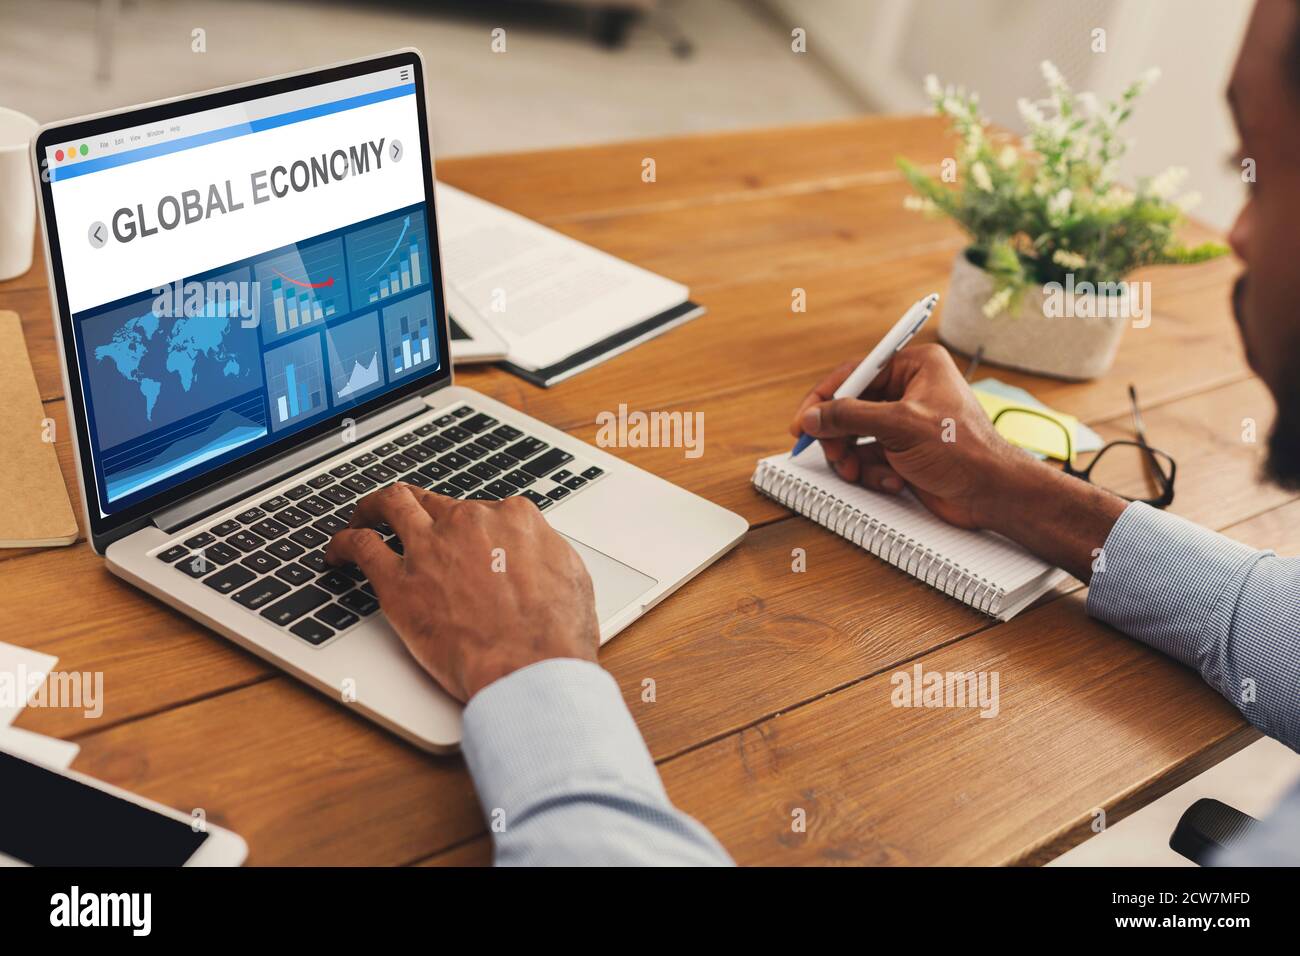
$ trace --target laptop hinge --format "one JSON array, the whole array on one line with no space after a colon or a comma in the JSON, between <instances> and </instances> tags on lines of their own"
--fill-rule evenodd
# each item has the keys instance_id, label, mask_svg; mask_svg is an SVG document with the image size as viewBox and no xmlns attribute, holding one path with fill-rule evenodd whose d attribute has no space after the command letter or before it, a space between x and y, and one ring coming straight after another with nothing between
<instances>
[{"instance_id":1,"label":"laptop hinge","mask_svg":"<svg viewBox=\"0 0 1300 956\"><path fill-rule=\"evenodd\" d=\"M152 523L165 532L171 533L252 493L258 489L282 480L288 475L337 454L342 446L340 432L332 431L318 439L280 455L273 460L229 479L214 487L154 513ZM356 423L350 443L363 441L401 421L428 410L428 405L418 393L391 407L379 411Z\"/></svg>"}]
</instances>

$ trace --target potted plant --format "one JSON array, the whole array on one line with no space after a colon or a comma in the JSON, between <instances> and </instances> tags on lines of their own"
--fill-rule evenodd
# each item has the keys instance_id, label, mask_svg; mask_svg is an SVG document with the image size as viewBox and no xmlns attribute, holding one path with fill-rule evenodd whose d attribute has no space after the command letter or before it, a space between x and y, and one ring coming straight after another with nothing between
<instances>
[{"instance_id":1,"label":"potted plant","mask_svg":"<svg viewBox=\"0 0 1300 956\"><path fill-rule=\"evenodd\" d=\"M925 86L937 112L948 118L961 143L959 156L943 162L938 180L901 157L898 164L917 193L904 202L910 209L950 217L970 235L971 245L957 255L939 329L940 340L969 355L982 348L985 361L1077 381L1095 377L1109 370L1125 325L1147 326L1151 319L1148 284L1125 281L1125 275L1145 265L1201 262L1227 253L1225 245L1209 242L1189 248L1176 241L1175 230L1198 197L1191 193L1175 199L1186 172L1176 167L1127 189L1115 181L1119 161L1129 144L1118 135L1141 92L1159 75L1153 70L1128 86L1117 101L1102 106L1092 93L1074 93L1051 62L1041 64L1050 97L1035 103L1022 98L1017 105L1029 131L1022 140L994 132L979 111L978 96L927 77Z\"/></svg>"}]
</instances>

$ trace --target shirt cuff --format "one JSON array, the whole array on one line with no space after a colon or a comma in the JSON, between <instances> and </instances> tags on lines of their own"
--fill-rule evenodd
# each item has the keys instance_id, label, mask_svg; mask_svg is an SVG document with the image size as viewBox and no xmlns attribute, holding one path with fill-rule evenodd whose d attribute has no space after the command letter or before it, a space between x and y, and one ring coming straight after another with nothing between
<instances>
[{"instance_id":1,"label":"shirt cuff","mask_svg":"<svg viewBox=\"0 0 1300 956\"><path fill-rule=\"evenodd\" d=\"M596 663L575 659L552 659L539 662L503 677L477 693L464 709L462 750L484 810L504 809L508 819L522 808L551 796L570 792L576 780L586 783L607 781L634 788L667 804L668 800L653 761L612 677Z\"/></svg>"},{"instance_id":2,"label":"shirt cuff","mask_svg":"<svg viewBox=\"0 0 1300 956\"><path fill-rule=\"evenodd\" d=\"M1207 649L1218 643L1205 641L1206 635L1228 632L1236 605L1235 599L1255 563L1273 552L1257 550L1173 515L1136 502L1126 508L1107 537L1091 582L1086 606L1091 615L1201 671L1210 680L1217 662L1205 660Z\"/></svg>"}]
</instances>

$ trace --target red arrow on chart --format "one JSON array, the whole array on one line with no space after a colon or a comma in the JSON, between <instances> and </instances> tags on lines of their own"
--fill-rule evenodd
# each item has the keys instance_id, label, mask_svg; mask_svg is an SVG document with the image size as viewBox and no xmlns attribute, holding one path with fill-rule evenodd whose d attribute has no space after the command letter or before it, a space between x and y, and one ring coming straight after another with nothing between
<instances>
[{"instance_id":1,"label":"red arrow on chart","mask_svg":"<svg viewBox=\"0 0 1300 956\"><path fill-rule=\"evenodd\" d=\"M332 276L324 282L316 283L309 283L300 281L293 279L274 269L272 270L275 274L290 283L301 287L317 289L318 288L328 288L333 286L334 282L334 277Z\"/></svg>"}]
</instances>

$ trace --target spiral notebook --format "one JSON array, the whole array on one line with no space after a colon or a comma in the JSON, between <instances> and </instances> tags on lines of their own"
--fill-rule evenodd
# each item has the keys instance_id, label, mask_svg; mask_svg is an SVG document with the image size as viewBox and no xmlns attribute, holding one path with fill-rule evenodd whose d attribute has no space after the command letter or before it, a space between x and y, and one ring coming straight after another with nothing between
<instances>
[{"instance_id":1,"label":"spiral notebook","mask_svg":"<svg viewBox=\"0 0 1300 956\"><path fill-rule=\"evenodd\" d=\"M1038 559L1023 548L998 534L959 529L936 518L912 494L886 495L844 481L830 469L819 445L813 445L794 460L787 453L760 460L751 481L759 491L944 593L999 620L1008 620L1066 577L1066 573Z\"/></svg>"}]
</instances>

